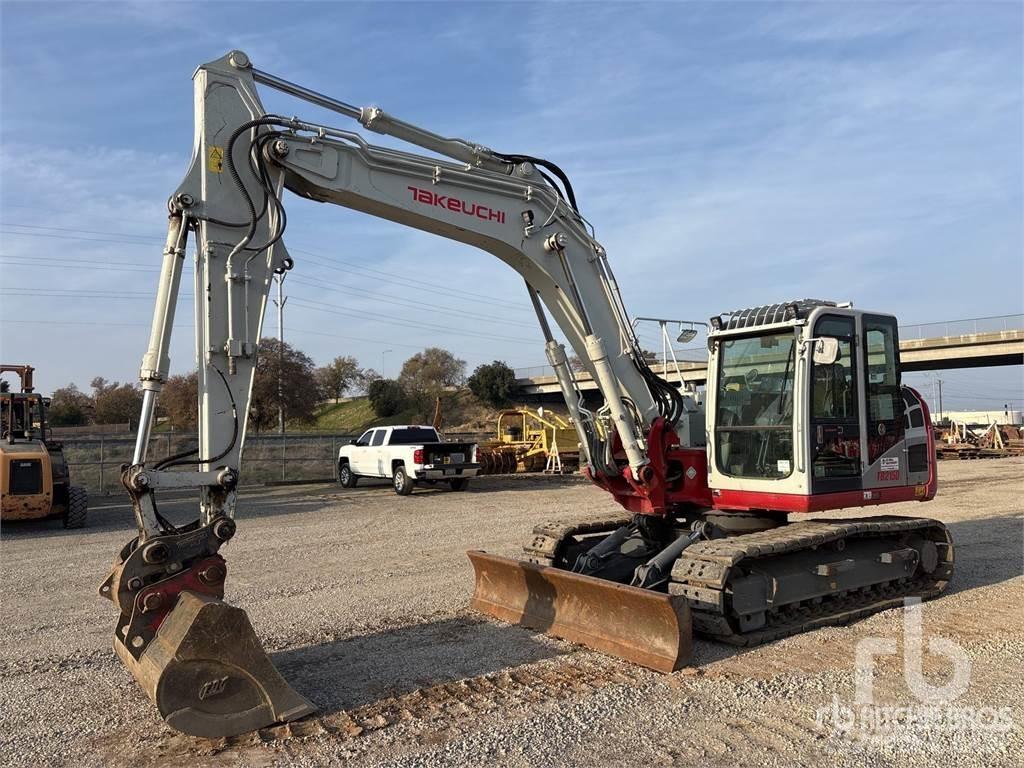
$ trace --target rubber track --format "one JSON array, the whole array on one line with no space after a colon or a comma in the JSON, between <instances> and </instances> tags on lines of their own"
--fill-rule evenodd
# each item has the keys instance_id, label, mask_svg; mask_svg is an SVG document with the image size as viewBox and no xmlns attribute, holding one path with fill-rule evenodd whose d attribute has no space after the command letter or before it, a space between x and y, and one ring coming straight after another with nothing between
<instances>
[{"instance_id":1,"label":"rubber track","mask_svg":"<svg viewBox=\"0 0 1024 768\"><path fill-rule=\"evenodd\" d=\"M612 516L608 515L581 520L571 521L556 520L536 526L533 530L533 538L523 547L524 553L523 559L529 562L550 566L555 564L554 560L562 543L568 538L578 535L585 535L604 532L610 532L629 522L631 518L628 514L619 514Z\"/></svg>"},{"instance_id":2,"label":"rubber track","mask_svg":"<svg viewBox=\"0 0 1024 768\"><path fill-rule=\"evenodd\" d=\"M872 518L837 520L806 520L755 533L698 542L690 546L676 562L669 587L671 593L685 596L690 604L694 632L732 645L751 646L825 626L846 624L880 611L901 606L905 597L933 598L945 589L953 570L953 546L948 531L941 522L926 518L879 516ZM744 561L814 548L849 537L877 536L929 529L939 549L939 565L933 573L896 583L890 583L847 594L840 594L825 598L819 603L802 604L793 612L769 614L769 626L746 633L739 632L728 619L728 584L735 567ZM618 515L573 522L555 521L536 526L531 541L524 545L523 560L553 566L561 544L569 537L612 531L629 521L629 515Z\"/></svg>"},{"instance_id":3,"label":"rubber track","mask_svg":"<svg viewBox=\"0 0 1024 768\"><path fill-rule=\"evenodd\" d=\"M755 645L824 626L846 624L876 612L900 606L908 595L930 600L944 590L953 572L953 547L948 531L942 523L933 519L886 516L851 520L808 520L741 536L698 542L688 548L674 565L669 591L688 597L695 632L735 645ZM808 601L798 604L795 609L768 613L768 626L742 634L728 619L728 583L737 567L756 559L815 548L843 539L893 535L910 531L926 532L939 548L939 564L933 573L827 597L817 604Z\"/></svg>"}]
</instances>

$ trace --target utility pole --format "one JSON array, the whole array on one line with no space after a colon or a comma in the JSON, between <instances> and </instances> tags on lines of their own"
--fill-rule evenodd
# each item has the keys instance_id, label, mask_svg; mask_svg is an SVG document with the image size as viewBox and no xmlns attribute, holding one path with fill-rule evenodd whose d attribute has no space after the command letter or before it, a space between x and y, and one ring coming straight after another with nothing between
<instances>
[{"instance_id":1,"label":"utility pole","mask_svg":"<svg viewBox=\"0 0 1024 768\"><path fill-rule=\"evenodd\" d=\"M277 298L273 302L277 306L279 353L277 384L278 416L278 430L281 435L285 435L285 422L283 402L283 373L284 351L284 337L283 314L284 306L287 300L283 293L283 280L288 272L281 272L274 275L277 285Z\"/></svg>"},{"instance_id":2,"label":"utility pole","mask_svg":"<svg viewBox=\"0 0 1024 768\"><path fill-rule=\"evenodd\" d=\"M940 424L943 420L943 411L942 392L942 388L943 380L937 377L936 381L938 388L938 396L939 418Z\"/></svg>"},{"instance_id":3,"label":"utility pole","mask_svg":"<svg viewBox=\"0 0 1024 768\"><path fill-rule=\"evenodd\" d=\"M386 371L386 355L394 351L393 349L387 349L382 351L382 359L381 374L382 378L387 378Z\"/></svg>"}]
</instances>

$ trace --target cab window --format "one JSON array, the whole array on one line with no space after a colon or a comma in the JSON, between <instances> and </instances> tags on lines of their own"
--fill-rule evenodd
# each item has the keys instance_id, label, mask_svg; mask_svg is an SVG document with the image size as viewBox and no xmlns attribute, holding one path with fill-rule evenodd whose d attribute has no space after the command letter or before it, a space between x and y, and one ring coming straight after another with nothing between
<instances>
[{"instance_id":1,"label":"cab window","mask_svg":"<svg viewBox=\"0 0 1024 768\"><path fill-rule=\"evenodd\" d=\"M736 477L775 479L787 477L792 473L793 445L792 435L795 338L792 331L722 340L719 347L717 409L715 425L716 459L719 471Z\"/></svg>"},{"instance_id":2,"label":"cab window","mask_svg":"<svg viewBox=\"0 0 1024 768\"><path fill-rule=\"evenodd\" d=\"M386 431L387 430L380 429L374 431L373 435L370 442L370 446L379 446L383 443Z\"/></svg>"},{"instance_id":3,"label":"cab window","mask_svg":"<svg viewBox=\"0 0 1024 768\"><path fill-rule=\"evenodd\" d=\"M867 403L868 449L868 465L872 463L903 439L904 405L901 390L897 328L895 318L878 316L864 316L865 375Z\"/></svg>"},{"instance_id":4,"label":"cab window","mask_svg":"<svg viewBox=\"0 0 1024 768\"><path fill-rule=\"evenodd\" d=\"M855 355L855 323L853 317L826 316L820 318L815 325L813 335L817 338L831 337L838 341L838 356L834 363L826 364L814 362L812 368L811 417L812 471L816 491L847 490L846 485L830 486L826 482L832 478L851 478L860 476L860 434Z\"/></svg>"},{"instance_id":5,"label":"cab window","mask_svg":"<svg viewBox=\"0 0 1024 768\"><path fill-rule=\"evenodd\" d=\"M358 446L366 446L370 444L370 439L372 434L375 430L367 430L357 439L356 444Z\"/></svg>"}]
</instances>

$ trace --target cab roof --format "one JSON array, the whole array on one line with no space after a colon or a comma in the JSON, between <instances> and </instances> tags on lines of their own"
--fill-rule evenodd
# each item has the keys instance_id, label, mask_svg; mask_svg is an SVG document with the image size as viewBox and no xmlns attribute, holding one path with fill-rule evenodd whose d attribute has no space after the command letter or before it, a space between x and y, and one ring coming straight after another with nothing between
<instances>
[{"instance_id":1,"label":"cab roof","mask_svg":"<svg viewBox=\"0 0 1024 768\"><path fill-rule=\"evenodd\" d=\"M712 333L719 331L730 331L791 323L805 317L818 307L850 306L827 300L805 298L739 310L730 311L711 318Z\"/></svg>"}]
</instances>

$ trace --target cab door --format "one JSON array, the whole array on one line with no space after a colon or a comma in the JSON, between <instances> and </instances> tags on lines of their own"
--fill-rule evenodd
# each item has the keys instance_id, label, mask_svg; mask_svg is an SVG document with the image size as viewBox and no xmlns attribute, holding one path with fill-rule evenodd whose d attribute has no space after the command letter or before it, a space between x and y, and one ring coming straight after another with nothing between
<instances>
[{"instance_id":1,"label":"cab door","mask_svg":"<svg viewBox=\"0 0 1024 768\"><path fill-rule=\"evenodd\" d=\"M809 405L810 409L810 486L812 494L817 494L858 490L862 487L861 434L861 418L856 347L856 325L854 316L825 314L818 317L813 330L813 338L831 337L838 341L839 355L833 364L812 362Z\"/></svg>"},{"instance_id":2,"label":"cab door","mask_svg":"<svg viewBox=\"0 0 1024 768\"><path fill-rule=\"evenodd\" d=\"M863 375L865 384L866 432L863 444L866 452L865 473L865 488L877 488L908 484L904 436L905 406L901 382L897 324L894 317L864 314L862 318Z\"/></svg>"},{"instance_id":3,"label":"cab door","mask_svg":"<svg viewBox=\"0 0 1024 768\"><path fill-rule=\"evenodd\" d=\"M382 447L387 433L387 429L379 429L374 432L370 442L370 448L367 453L367 471L379 477L388 477L390 473L386 473L384 469L386 463L385 458L386 449Z\"/></svg>"},{"instance_id":4,"label":"cab door","mask_svg":"<svg viewBox=\"0 0 1024 768\"><path fill-rule=\"evenodd\" d=\"M375 470L375 463L371 464L368 461L369 446L375 430L366 430L356 441L350 453L350 468L353 473L359 475L373 474L373 470Z\"/></svg>"}]
</instances>

